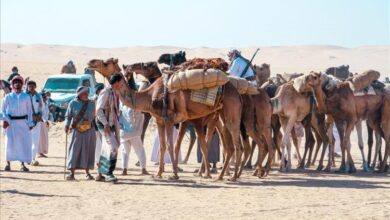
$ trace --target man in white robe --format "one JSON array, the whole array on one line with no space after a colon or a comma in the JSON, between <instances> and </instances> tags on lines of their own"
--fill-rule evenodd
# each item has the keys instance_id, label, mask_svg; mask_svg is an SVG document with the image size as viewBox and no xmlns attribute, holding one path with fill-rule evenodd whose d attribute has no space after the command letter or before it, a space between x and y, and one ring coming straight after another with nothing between
<instances>
[{"instance_id":1,"label":"man in white robe","mask_svg":"<svg viewBox=\"0 0 390 220\"><path fill-rule=\"evenodd\" d=\"M21 171L26 172L30 170L23 163L30 163L32 159L31 136L30 130L33 126L32 117L32 109L30 99L28 94L22 92L23 80L22 76L15 76L11 82L11 84L13 91L5 96L2 107L3 125L5 136L5 144L6 148L5 151L7 164L4 171L11 171L11 161L21 161Z\"/></svg>"},{"instance_id":2,"label":"man in white robe","mask_svg":"<svg viewBox=\"0 0 390 220\"><path fill-rule=\"evenodd\" d=\"M41 93L41 95L43 99L43 107L42 120L40 123L41 130L40 137L40 141L38 151L38 157L47 157L46 154L48 154L48 138L49 124L48 119L49 121L49 110L47 97L46 93Z\"/></svg>"},{"instance_id":3,"label":"man in white robe","mask_svg":"<svg viewBox=\"0 0 390 220\"><path fill-rule=\"evenodd\" d=\"M246 70L247 64L248 66L249 61L242 57L240 52L237 50L232 50L228 52L228 57L231 62L230 67L229 65L229 70L227 71L230 75L247 79L249 81L254 84L256 83L255 74L250 64L248 68Z\"/></svg>"},{"instance_id":4,"label":"man in white robe","mask_svg":"<svg viewBox=\"0 0 390 220\"><path fill-rule=\"evenodd\" d=\"M35 166L39 165L39 163L36 159L36 158L38 151L40 142L41 130L41 123L39 123L43 121L43 113L44 115L43 106L43 101L42 96L34 89L36 89L36 85L35 81L28 81L27 86L27 93L30 97L30 101L32 105L33 118L34 126L32 130L31 129L32 147L32 160L31 165Z\"/></svg>"}]
</instances>

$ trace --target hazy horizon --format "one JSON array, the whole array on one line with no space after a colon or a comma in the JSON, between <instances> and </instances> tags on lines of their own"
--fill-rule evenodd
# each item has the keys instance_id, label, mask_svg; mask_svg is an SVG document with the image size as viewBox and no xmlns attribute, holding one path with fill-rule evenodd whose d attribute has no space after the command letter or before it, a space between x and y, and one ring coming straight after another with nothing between
<instances>
[{"instance_id":1,"label":"hazy horizon","mask_svg":"<svg viewBox=\"0 0 390 220\"><path fill-rule=\"evenodd\" d=\"M1 0L1 27L0 42L13 42L21 44L47 44L81 46L96 48L116 48L134 46L168 46L188 48L206 47L211 48L288 46L286 45L331 45L352 48L369 45L390 45L390 5L388 0L375 0L371 1L359 0L301 0L287 1L279 0L269 1L243 0L238 2L233 0L199 0L195 2L178 0L157 1L115 0L108 2L100 0L85 0L81 1L73 0L61 1L39 0L32 1L24 0Z\"/></svg>"}]
</instances>

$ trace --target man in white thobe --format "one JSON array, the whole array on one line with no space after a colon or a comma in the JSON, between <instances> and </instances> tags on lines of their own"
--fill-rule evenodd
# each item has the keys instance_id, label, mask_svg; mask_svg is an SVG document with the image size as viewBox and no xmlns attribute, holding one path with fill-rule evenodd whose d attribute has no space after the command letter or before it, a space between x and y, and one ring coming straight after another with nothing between
<instances>
[{"instance_id":1,"label":"man in white thobe","mask_svg":"<svg viewBox=\"0 0 390 220\"><path fill-rule=\"evenodd\" d=\"M248 60L247 60L241 56L241 53L237 50L230 50L228 54L229 59L231 63L229 67L228 73L233 76L244 78L251 82L252 83L256 83L255 74L250 64L246 70L246 68L248 64Z\"/></svg>"},{"instance_id":2,"label":"man in white thobe","mask_svg":"<svg viewBox=\"0 0 390 220\"><path fill-rule=\"evenodd\" d=\"M22 76L15 76L11 82L11 86L13 91L5 96L2 107L3 125L5 136L5 144L6 148L5 151L7 164L4 171L11 171L11 166L10 161L21 161L21 171L25 172L30 170L23 163L30 163L32 159L31 136L30 128L33 126L32 117L32 109L30 99L28 94L22 92L23 80Z\"/></svg>"},{"instance_id":3,"label":"man in white thobe","mask_svg":"<svg viewBox=\"0 0 390 220\"><path fill-rule=\"evenodd\" d=\"M46 154L48 154L48 138L49 124L48 119L49 121L49 113L48 100L47 96L45 92L44 91L41 95L43 99L43 108L42 121L40 122L41 130L40 137L40 141L38 151L38 157L47 157Z\"/></svg>"},{"instance_id":4,"label":"man in white thobe","mask_svg":"<svg viewBox=\"0 0 390 220\"><path fill-rule=\"evenodd\" d=\"M29 95L32 106L33 120L34 126L32 130L31 129L32 147L32 160L31 165L35 166L39 165L39 163L36 159L36 158L38 151L40 142L41 128L41 123L39 123L43 121L43 113L44 115L43 106L43 99L41 95L37 92L35 91L36 87L36 85L35 81L28 81L27 86L27 94Z\"/></svg>"}]
</instances>

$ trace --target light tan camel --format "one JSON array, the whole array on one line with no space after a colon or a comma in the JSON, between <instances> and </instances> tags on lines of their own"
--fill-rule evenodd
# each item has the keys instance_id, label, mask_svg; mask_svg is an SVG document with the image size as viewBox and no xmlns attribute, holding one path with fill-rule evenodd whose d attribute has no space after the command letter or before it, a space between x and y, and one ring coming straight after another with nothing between
<instances>
[{"instance_id":1,"label":"light tan camel","mask_svg":"<svg viewBox=\"0 0 390 220\"><path fill-rule=\"evenodd\" d=\"M350 135L353 128L359 120L367 120L368 125L376 132L378 132L386 140L386 150L388 151L389 146L390 134L387 126L390 122L388 116L389 112L380 112L385 108L383 104L386 97L382 92L376 91L378 95L364 96L354 96L354 95L347 82L342 82L327 91L326 84L329 80L329 76L320 73L312 72L305 78L306 84L312 87L316 100L319 111L325 113L331 120L333 119L339 132L342 151L342 161L339 171L344 172L355 172L356 170L350 151ZM384 171L385 167L385 163L382 163L380 170ZM331 146L329 153L333 154L334 150ZM364 160L364 154L363 149L361 149L362 155ZM347 152L347 161L345 161L345 155Z\"/></svg>"},{"instance_id":2,"label":"light tan camel","mask_svg":"<svg viewBox=\"0 0 390 220\"><path fill-rule=\"evenodd\" d=\"M273 109L273 114L278 114L281 125L283 129L283 136L281 148L282 152L280 166L281 171L285 171L291 169L291 150L290 135L295 123L303 121L310 112L310 101L308 97L298 92L294 87L293 82L289 82L280 86L276 92L275 97L271 98L272 105ZM285 151L287 147L287 164L285 159L286 155Z\"/></svg>"},{"instance_id":3,"label":"light tan camel","mask_svg":"<svg viewBox=\"0 0 390 220\"><path fill-rule=\"evenodd\" d=\"M130 89L127 85L126 81L122 79L122 85L121 90L117 92L123 104L140 111L150 113L156 120L158 128L160 143L160 163L157 177L161 177L164 169L164 165L163 160L166 147L165 132L167 132L168 140L169 153L173 161L173 179L177 179L177 158L174 157L172 136L173 122L178 123L189 120L199 119L214 113L220 109L218 104L237 103L229 108L224 108L220 113L225 122L223 127L227 134L232 136L231 140L233 142L230 146L235 146L236 154L241 155L242 146L239 137L239 132L241 109L241 101L238 93L231 83L227 83L224 87L222 95L219 95L217 99L222 101L217 102L216 106L211 107L206 105L190 101L190 90L171 92L168 96L168 114L171 118L169 122L162 118L162 98L161 94L163 87L163 83L160 77L148 89L138 92ZM92 60L88 63L89 67L99 72L105 77L109 77L114 73L122 71L119 67L117 59L110 59L106 61L100 60ZM196 128L199 140L204 140L200 142L206 170L206 178L210 177L210 169L208 161L208 157L206 143L204 136L203 126L197 126ZM236 169L232 180L236 179L240 161L236 160ZM183 120L182 115L186 115L186 120ZM178 121L177 117L178 113L181 114ZM231 157L232 151L227 155ZM226 169L225 163L223 168ZM231 158L226 158L227 161Z\"/></svg>"}]
</instances>

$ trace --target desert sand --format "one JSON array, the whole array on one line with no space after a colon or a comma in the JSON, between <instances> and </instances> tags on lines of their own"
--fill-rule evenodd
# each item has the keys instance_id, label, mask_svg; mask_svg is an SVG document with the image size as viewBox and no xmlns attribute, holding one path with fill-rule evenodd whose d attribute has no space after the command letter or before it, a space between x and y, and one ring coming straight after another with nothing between
<instances>
[{"instance_id":1,"label":"desert sand","mask_svg":"<svg viewBox=\"0 0 390 220\"><path fill-rule=\"evenodd\" d=\"M364 173L361 169L361 158L357 143L356 133L352 133L352 151L358 172L351 175L334 173L335 167L331 173L319 172L312 167L304 171L295 169L297 162L293 161L293 171L286 173L280 173L275 166L269 177L262 179L252 177L250 170L245 171L240 179L234 183L226 181L218 182L193 176L193 171L197 166L195 148L187 165L180 165L184 170L179 181L169 181L167 177L170 173L165 173L163 179L156 179L151 176L139 176L140 168L133 166L137 160L133 151L130 157L130 172L128 176L120 176L121 156L119 158L116 174L120 181L116 184L100 183L86 180L81 170L76 176L77 182L67 182L63 180L64 174L65 135L63 131L63 123L51 124L49 136L50 141L48 158L39 158L40 166L30 168L30 173L19 172L19 165L16 161L11 164L13 172L4 172L5 159L4 150L4 136L0 134L0 219L153 219L204 219L208 218L241 219L314 219L390 219L390 174ZM156 60L161 53L185 50L188 58L197 57L224 57L228 49L157 47L136 47L105 49L52 45L33 45L1 44L1 79L8 77L11 67L16 65L24 76L29 76L38 83L38 87L42 87L47 75L58 74L63 64L72 58L79 72L81 72L89 59L96 58L118 57L121 64L129 64L135 62ZM381 72L383 78L390 75L390 46L371 46L355 48L346 48L331 46L288 46L262 48L254 63L270 63L272 74L287 72L306 72L312 70L324 71L328 67L349 64L351 72L361 72L368 69L375 69ZM150 126L146 135L145 146L148 162L147 169L154 175L158 168L150 159L154 137L154 126ZM245 56L250 56L255 48L241 48ZM183 157L188 147L187 136L182 146ZM166 172L172 168L166 164ZM364 141L368 137L364 131ZM98 76L98 82L103 80Z\"/></svg>"}]
</instances>

